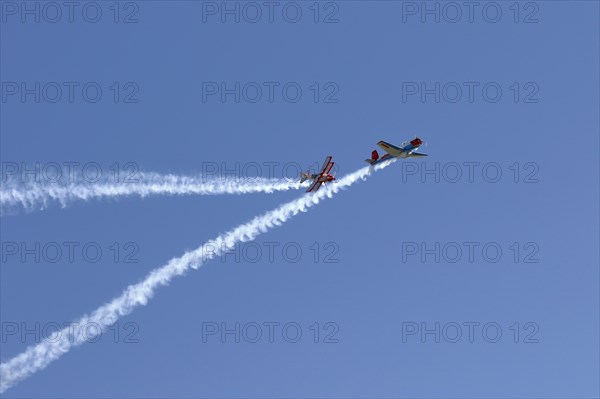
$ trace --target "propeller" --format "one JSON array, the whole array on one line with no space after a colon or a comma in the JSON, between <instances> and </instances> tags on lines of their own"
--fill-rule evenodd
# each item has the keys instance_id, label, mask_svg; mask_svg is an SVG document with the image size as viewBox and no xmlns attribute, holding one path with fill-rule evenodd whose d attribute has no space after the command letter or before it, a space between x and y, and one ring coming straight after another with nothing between
<instances>
[{"instance_id":1,"label":"propeller","mask_svg":"<svg viewBox=\"0 0 600 399\"><path fill-rule=\"evenodd\" d=\"M423 144L426 148L427 146L427 142L422 140L421 138L421 140L422 142L420 146L423 146ZM415 136L415 139L419 138L417 137L419 136Z\"/></svg>"}]
</instances>

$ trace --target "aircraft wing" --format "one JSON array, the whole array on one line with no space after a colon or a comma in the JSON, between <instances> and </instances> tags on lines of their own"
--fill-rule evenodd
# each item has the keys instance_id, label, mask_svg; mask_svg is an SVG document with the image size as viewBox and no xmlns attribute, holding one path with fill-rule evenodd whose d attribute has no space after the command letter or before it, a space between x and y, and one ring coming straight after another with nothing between
<instances>
[{"instance_id":1,"label":"aircraft wing","mask_svg":"<svg viewBox=\"0 0 600 399\"><path fill-rule=\"evenodd\" d=\"M409 154L409 157L424 157L429 155L421 153L413 152Z\"/></svg>"},{"instance_id":2,"label":"aircraft wing","mask_svg":"<svg viewBox=\"0 0 600 399\"><path fill-rule=\"evenodd\" d=\"M403 149L382 140L377 143L378 146L388 153L394 154L403 151Z\"/></svg>"},{"instance_id":3,"label":"aircraft wing","mask_svg":"<svg viewBox=\"0 0 600 399\"><path fill-rule=\"evenodd\" d=\"M329 162L323 169L321 175L323 175L328 174L331 170L334 164L334 162Z\"/></svg>"},{"instance_id":4,"label":"aircraft wing","mask_svg":"<svg viewBox=\"0 0 600 399\"><path fill-rule=\"evenodd\" d=\"M323 164L321 169L321 173L328 173L323 171L325 171L325 170L328 166L331 161L332 157L333 156L327 156Z\"/></svg>"},{"instance_id":5,"label":"aircraft wing","mask_svg":"<svg viewBox=\"0 0 600 399\"><path fill-rule=\"evenodd\" d=\"M313 192L318 190L322 184L322 182L318 180L320 179L315 179L312 185L308 188L306 192Z\"/></svg>"}]
</instances>

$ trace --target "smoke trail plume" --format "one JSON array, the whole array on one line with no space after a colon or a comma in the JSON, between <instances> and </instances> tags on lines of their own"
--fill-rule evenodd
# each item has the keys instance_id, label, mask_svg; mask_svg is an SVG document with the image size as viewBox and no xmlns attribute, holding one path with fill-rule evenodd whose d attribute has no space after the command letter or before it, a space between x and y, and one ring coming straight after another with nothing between
<instances>
[{"instance_id":1,"label":"smoke trail plume","mask_svg":"<svg viewBox=\"0 0 600 399\"><path fill-rule=\"evenodd\" d=\"M295 180L289 179L243 178L228 179L167 175L151 173L138 175L135 182L126 182L116 183L106 182L92 183L78 182L67 184L21 184L6 182L0 189L0 206L3 210L11 207L20 206L26 210L45 209L51 202L58 202L63 208L73 201L80 200L86 201L95 198L102 198L132 196L136 195L142 197L153 195L210 195L260 193L270 193L298 189L307 183L302 184Z\"/></svg>"},{"instance_id":2,"label":"smoke trail plume","mask_svg":"<svg viewBox=\"0 0 600 399\"><path fill-rule=\"evenodd\" d=\"M305 212L326 197L330 198L341 189L346 188L358 181L363 180L374 170L382 169L392 162L388 162L372 167L365 167L340 179L336 183L325 186L315 193L306 194L297 199L280 206L207 242L195 250L186 253L180 257L171 259L167 264L150 272L141 282L128 286L120 296L103 305L88 315L83 316L75 326L86 326L90 323L97 323L103 330L113 324L121 317L129 314L138 306L147 304L158 287L166 285L175 277L183 274L191 268L196 269L209 260L231 249L239 242L251 240L274 227L279 226L298 213ZM89 332L85 334L76 327L68 327L61 331L58 340L46 341L30 347L20 354L0 365L0 394L13 385L45 367L74 347L80 345L90 338Z\"/></svg>"}]
</instances>

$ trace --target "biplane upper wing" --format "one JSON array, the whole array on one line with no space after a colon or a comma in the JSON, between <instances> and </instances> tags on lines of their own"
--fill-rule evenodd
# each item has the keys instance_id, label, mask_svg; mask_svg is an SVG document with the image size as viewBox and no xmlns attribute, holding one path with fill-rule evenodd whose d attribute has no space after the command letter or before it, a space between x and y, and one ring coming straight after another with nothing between
<instances>
[{"instance_id":1,"label":"biplane upper wing","mask_svg":"<svg viewBox=\"0 0 600 399\"><path fill-rule=\"evenodd\" d=\"M324 168L322 171L321 176L328 174L331 170L334 164L334 162L329 162Z\"/></svg>"},{"instance_id":2,"label":"biplane upper wing","mask_svg":"<svg viewBox=\"0 0 600 399\"><path fill-rule=\"evenodd\" d=\"M312 185L308 188L306 192L310 192L317 191L320 187L322 184L322 183L319 179L315 179Z\"/></svg>"},{"instance_id":3,"label":"biplane upper wing","mask_svg":"<svg viewBox=\"0 0 600 399\"><path fill-rule=\"evenodd\" d=\"M328 172L324 172L330 162L331 162L332 156L328 156L326 157L321 169L321 173L326 173Z\"/></svg>"}]
</instances>

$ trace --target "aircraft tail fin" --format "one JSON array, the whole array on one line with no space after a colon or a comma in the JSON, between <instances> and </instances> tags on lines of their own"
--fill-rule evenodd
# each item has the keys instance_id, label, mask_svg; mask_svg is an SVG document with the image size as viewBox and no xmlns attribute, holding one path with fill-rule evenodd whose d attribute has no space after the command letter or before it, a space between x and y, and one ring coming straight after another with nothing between
<instances>
[{"instance_id":1,"label":"aircraft tail fin","mask_svg":"<svg viewBox=\"0 0 600 399\"><path fill-rule=\"evenodd\" d=\"M308 179L310 177L310 173L308 172L302 172L301 174L301 178L300 183L302 183Z\"/></svg>"},{"instance_id":2,"label":"aircraft tail fin","mask_svg":"<svg viewBox=\"0 0 600 399\"><path fill-rule=\"evenodd\" d=\"M366 162L372 165L373 164L379 159L379 155L377 151L373 149L371 157L372 158L364 160L366 161Z\"/></svg>"}]
</instances>

